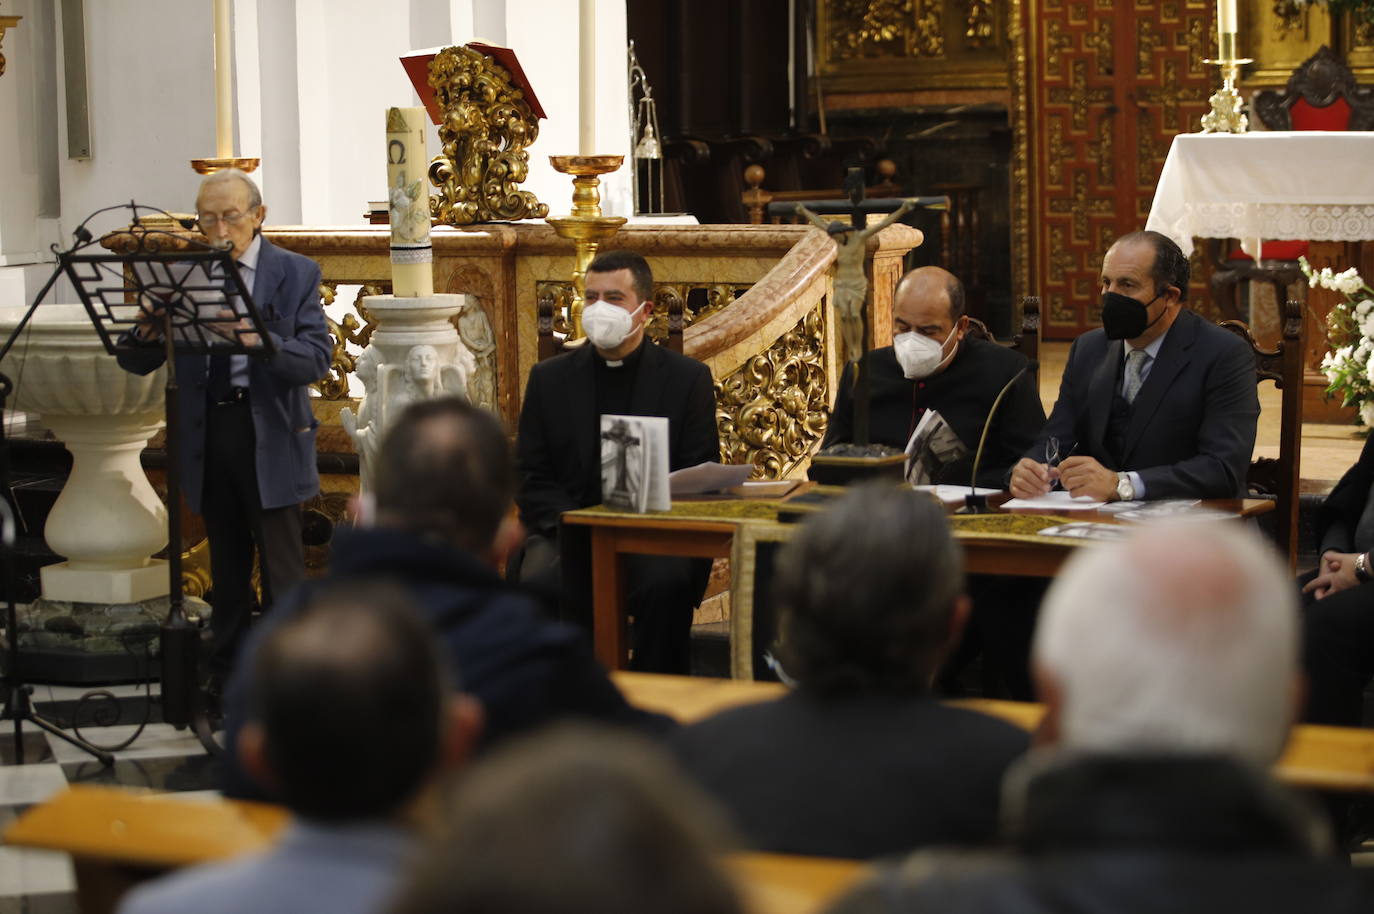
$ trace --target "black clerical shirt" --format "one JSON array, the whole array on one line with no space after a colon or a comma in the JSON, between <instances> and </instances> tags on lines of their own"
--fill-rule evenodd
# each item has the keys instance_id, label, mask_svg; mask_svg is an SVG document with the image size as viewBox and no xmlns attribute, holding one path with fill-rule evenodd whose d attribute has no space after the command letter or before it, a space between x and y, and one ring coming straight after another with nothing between
<instances>
[{"instance_id":1,"label":"black clerical shirt","mask_svg":"<svg viewBox=\"0 0 1374 914\"><path fill-rule=\"evenodd\" d=\"M934 409L940 413L969 451L967 456L944 467L938 482L965 484L969 481L973 459L986 418L1001 388L1028 363L1023 355L993 342L965 337L946 370L918 382L905 378L891 346L870 351L863 359L870 374L870 442L904 448L925 409ZM986 449L979 470L978 484L1001 488L1007 471L1033 443L1045 422L1045 415L1033 377L1029 371L1010 390L1002 402L989 433ZM853 442L853 365L846 365L823 444Z\"/></svg>"},{"instance_id":2,"label":"black clerical shirt","mask_svg":"<svg viewBox=\"0 0 1374 914\"><path fill-rule=\"evenodd\" d=\"M645 346L648 342L647 337L637 348L618 363L608 362L596 352L593 359L596 410L598 425L597 429L598 439L600 430L599 419L601 415L625 415L629 413L637 370Z\"/></svg>"}]
</instances>

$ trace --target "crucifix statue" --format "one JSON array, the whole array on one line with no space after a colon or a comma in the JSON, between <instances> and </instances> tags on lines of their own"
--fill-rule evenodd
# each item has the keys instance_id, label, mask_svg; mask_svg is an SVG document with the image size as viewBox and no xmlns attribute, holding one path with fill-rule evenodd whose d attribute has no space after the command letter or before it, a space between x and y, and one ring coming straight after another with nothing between
<instances>
[{"instance_id":1,"label":"crucifix statue","mask_svg":"<svg viewBox=\"0 0 1374 914\"><path fill-rule=\"evenodd\" d=\"M941 209L947 207L949 201L943 196L866 199L864 173L862 167L850 167L844 183L848 201L805 201L792 204L781 203L769 204L769 215L793 215L802 216L834 237L837 248L833 299L832 303L838 313L847 361L853 363L855 408L854 413L854 444L862 448L869 445L869 383L862 361L867 320L868 281L864 268L866 244L873 235L896 222L915 208ZM819 217L823 215L848 215L851 223L829 222ZM886 213L882 221L870 228L867 223L868 214Z\"/></svg>"},{"instance_id":2,"label":"crucifix statue","mask_svg":"<svg viewBox=\"0 0 1374 914\"><path fill-rule=\"evenodd\" d=\"M603 501L608 504L634 503L629 489L628 456L630 448L640 444L640 439L629 432L627 423L622 420L616 420L610 430L601 433L601 440L610 442L615 445L616 464L615 481L612 492L603 494Z\"/></svg>"}]
</instances>

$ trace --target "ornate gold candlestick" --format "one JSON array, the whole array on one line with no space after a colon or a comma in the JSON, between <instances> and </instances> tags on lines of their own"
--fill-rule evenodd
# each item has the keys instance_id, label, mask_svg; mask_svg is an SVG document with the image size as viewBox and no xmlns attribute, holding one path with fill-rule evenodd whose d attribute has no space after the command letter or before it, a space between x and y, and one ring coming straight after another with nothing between
<instances>
[{"instance_id":1,"label":"ornate gold candlestick","mask_svg":"<svg viewBox=\"0 0 1374 914\"><path fill-rule=\"evenodd\" d=\"M1243 102L1235 87L1242 65L1252 63L1252 59L1237 57L1236 42L1236 32L1220 32L1218 36L1218 59L1204 59L1204 63L1216 65L1220 68L1223 80L1222 86L1209 100L1212 109L1201 117L1202 133L1244 133L1248 131L1248 119L1243 110Z\"/></svg>"},{"instance_id":2,"label":"ornate gold candlestick","mask_svg":"<svg viewBox=\"0 0 1374 914\"><path fill-rule=\"evenodd\" d=\"M569 307L569 341L582 337L581 317L585 294L584 284L586 268L594 257L601 242L613 236L626 221L624 217L608 217L601 214L599 190L600 175L614 172L622 165L624 156L619 155L550 156L551 163L557 172L573 175L573 205L571 215L546 219L558 235L575 242L575 267L573 275L574 297Z\"/></svg>"},{"instance_id":3,"label":"ornate gold candlestick","mask_svg":"<svg viewBox=\"0 0 1374 914\"><path fill-rule=\"evenodd\" d=\"M247 173L253 172L260 164L260 158L252 157L209 157L207 158L198 158L190 160L191 167L199 174L206 175L229 168L236 168Z\"/></svg>"}]
</instances>

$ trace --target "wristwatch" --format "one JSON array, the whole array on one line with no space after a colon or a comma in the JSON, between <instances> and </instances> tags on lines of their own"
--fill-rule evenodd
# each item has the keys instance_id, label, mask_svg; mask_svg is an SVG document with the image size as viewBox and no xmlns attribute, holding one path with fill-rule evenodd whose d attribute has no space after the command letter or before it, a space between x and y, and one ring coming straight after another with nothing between
<instances>
[{"instance_id":1,"label":"wristwatch","mask_svg":"<svg viewBox=\"0 0 1374 914\"><path fill-rule=\"evenodd\" d=\"M1126 501L1132 501L1135 497L1135 490L1128 473L1120 471L1117 475L1118 479L1116 489L1116 493L1119 500Z\"/></svg>"},{"instance_id":2,"label":"wristwatch","mask_svg":"<svg viewBox=\"0 0 1374 914\"><path fill-rule=\"evenodd\" d=\"M1374 575L1372 575L1368 567L1369 561L1369 552L1357 554L1354 564L1355 575L1358 581L1362 583L1374 580Z\"/></svg>"}]
</instances>

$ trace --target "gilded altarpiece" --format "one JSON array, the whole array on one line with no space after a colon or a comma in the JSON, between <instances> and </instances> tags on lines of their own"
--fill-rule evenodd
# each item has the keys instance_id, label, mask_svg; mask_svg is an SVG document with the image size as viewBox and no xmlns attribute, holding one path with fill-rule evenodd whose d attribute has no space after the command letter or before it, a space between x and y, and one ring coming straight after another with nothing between
<instances>
[{"instance_id":1,"label":"gilded altarpiece","mask_svg":"<svg viewBox=\"0 0 1374 914\"><path fill-rule=\"evenodd\" d=\"M1001 88L1007 85L1006 53L1008 4L999 0L817 0L819 35L817 62L825 91L858 92L939 88Z\"/></svg>"},{"instance_id":2,"label":"gilded altarpiece","mask_svg":"<svg viewBox=\"0 0 1374 914\"><path fill-rule=\"evenodd\" d=\"M1031 289L1040 293L1045 306L1044 337L1067 340L1100 323L1098 280L1102 255L1116 237L1144 226L1167 152L1175 134L1195 131L1210 94L1215 71L1200 62L1212 53L1214 4L1207 0L1038 0L1026 6L1028 108L1030 159ZM1197 287L1192 297L1206 301Z\"/></svg>"}]
</instances>

